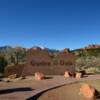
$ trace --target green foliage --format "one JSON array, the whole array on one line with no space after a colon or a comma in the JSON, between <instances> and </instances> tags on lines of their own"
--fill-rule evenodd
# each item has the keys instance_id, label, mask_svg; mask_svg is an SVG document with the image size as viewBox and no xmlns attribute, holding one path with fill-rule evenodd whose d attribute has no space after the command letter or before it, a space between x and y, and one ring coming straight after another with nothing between
<instances>
[{"instance_id":1,"label":"green foliage","mask_svg":"<svg viewBox=\"0 0 100 100\"><path fill-rule=\"evenodd\" d=\"M86 72L89 73L95 73L99 72L99 68L97 67L90 67L86 69Z\"/></svg>"},{"instance_id":2,"label":"green foliage","mask_svg":"<svg viewBox=\"0 0 100 100\"><path fill-rule=\"evenodd\" d=\"M5 56L0 56L0 73L3 73L5 68L7 65L8 64L5 58L3 57Z\"/></svg>"},{"instance_id":3,"label":"green foliage","mask_svg":"<svg viewBox=\"0 0 100 100\"><path fill-rule=\"evenodd\" d=\"M7 46L3 47L1 47L0 50L0 54L4 55L4 56L7 61L9 66L10 65L15 64L24 63L26 59L26 49L25 49L21 47L16 47L14 48Z\"/></svg>"},{"instance_id":4,"label":"green foliage","mask_svg":"<svg viewBox=\"0 0 100 100\"><path fill-rule=\"evenodd\" d=\"M95 71L100 70L100 68L97 66L100 66L100 49L98 48L94 49L80 49L72 51L76 56L76 70L85 70L93 72L97 72Z\"/></svg>"},{"instance_id":5,"label":"green foliage","mask_svg":"<svg viewBox=\"0 0 100 100\"><path fill-rule=\"evenodd\" d=\"M94 49L77 49L72 51L77 57L90 56L96 56L94 57L100 56L100 48L96 48Z\"/></svg>"},{"instance_id":6,"label":"green foliage","mask_svg":"<svg viewBox=\"0 0 100 100\"><path fill-rule=\"evenodd\" d=\"M19 64L20 62L24 62L26 57L26 53L25 49L24 49L20 47L16 47L14 50L14 54L15 64Z\"/></svg>"}]
</instances>

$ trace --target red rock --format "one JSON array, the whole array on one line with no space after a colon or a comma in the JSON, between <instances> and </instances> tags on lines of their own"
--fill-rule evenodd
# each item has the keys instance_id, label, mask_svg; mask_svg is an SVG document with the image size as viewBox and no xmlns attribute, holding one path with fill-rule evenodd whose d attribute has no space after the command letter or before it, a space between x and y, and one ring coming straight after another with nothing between
<instances>
[{"instance_id":1,"label":"red rock","mask_svg":"<svg viewBox=\"0 0 100 100\"><path fill-rule=\"evenodd\" d=\"M89 99L93 99L95 95L95 89L90 85L86 83L85 83L81 86L80 91L80 92L84 97Z\"/></svg>"},{"instance_id":2,"label":"red rock","mask_svg":"<svg viewBox=\"0 0 100 100\"><path fill-rule=\"evenodd\" d=\"M82 73L77 72L75 78L82 78Z\"/></svg>"},{"instance_id":3,"label":"red rock","mask_svg":"<svg viewBox=\"0 0 100 100\"><path fill-rule=\"evenodd\" d=\"M35 74L35 79L38 80L43 80L45 76L44 75L43 73L37 72Z\"/></svg>"},{"instance_id":4,"label":"red rock","mask_svg":"<svg viewBox=\"0 0 100 100\"><path fill-rule=\"evenodd\" d=\"M91 49L100 48L100 45L96 44L92 44L85 47L87 49Z\"/></svg>"},{"instance_id":5,"label":"red rock","mask_svg":"<svg viewBox=\"0 0 100 100\"><path fill-rule=\"evenodd\" d=\"M68 71L66 71L64 75L64 77L70 77L70 75Z\"/></svg>"}]
</instances>

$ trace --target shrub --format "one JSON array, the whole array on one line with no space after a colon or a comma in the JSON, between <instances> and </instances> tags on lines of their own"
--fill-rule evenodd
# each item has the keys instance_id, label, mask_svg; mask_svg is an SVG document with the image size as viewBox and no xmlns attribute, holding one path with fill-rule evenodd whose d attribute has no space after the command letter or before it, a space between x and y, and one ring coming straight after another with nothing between
<instances>
[{"instance_id":1,"label":"shrub","mask_svg":"<svg viewBox=\"0 0 100 100\"><path fill-rule=\"evenodd\" d=\"M88 73L95 73L99 72L99 68L97 67L89 67L91 68L87 68L86 71Z\"/></svg>"}]
</instances>

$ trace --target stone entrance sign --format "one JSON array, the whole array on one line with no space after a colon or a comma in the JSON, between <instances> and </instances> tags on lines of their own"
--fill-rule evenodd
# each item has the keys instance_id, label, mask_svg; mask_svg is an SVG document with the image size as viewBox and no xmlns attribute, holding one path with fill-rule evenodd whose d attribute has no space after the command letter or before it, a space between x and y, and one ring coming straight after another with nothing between
<instances>
[{"instance_id":1,"label":"stone entrance sign","mask_svg":"<svg viewBox=\"0 0 100 100\"><path fill-rule=\"evenodd\" d=\"M61 75L61 74L63 75L66 70L71 71L71 72L75 71L75 65L74 67L75 63L75 56L73 54L64 52L63 51L61 52L56 53L56 55L52 54L52 55L50 54L46 51L39 48L34 48L30 49L27 53L27 61L22 73L22 75L34 75L35 72L41 72L48 75Z\"/></svg>"}]
</instances>

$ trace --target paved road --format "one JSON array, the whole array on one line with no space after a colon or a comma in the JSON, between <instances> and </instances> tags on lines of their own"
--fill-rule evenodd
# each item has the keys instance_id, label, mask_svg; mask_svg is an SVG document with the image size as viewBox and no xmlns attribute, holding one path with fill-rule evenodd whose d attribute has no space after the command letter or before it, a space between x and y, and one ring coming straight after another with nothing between
<instances>
[{"instance_id":1,"label":"paved road","mask_svg":"<svg viewBox=\"0 0 100 100\"><path fill-rule=\"evenodd\" d=\"M60 86L67 84L73 83L78 81L91 80L100 79L100 75L91 75L85 78L80 79L70 78L66 78L62 76L50 76L49 75L50 79L40 80L42 81L37 81L33 78L35 77L28 77L27 79L23 80L13 80L13 82L8 82L10 83L4 82L0 82L0 100L26 100L26 99L31 97L39 93L52 88Z\"/></svg>"}]
</instances>

